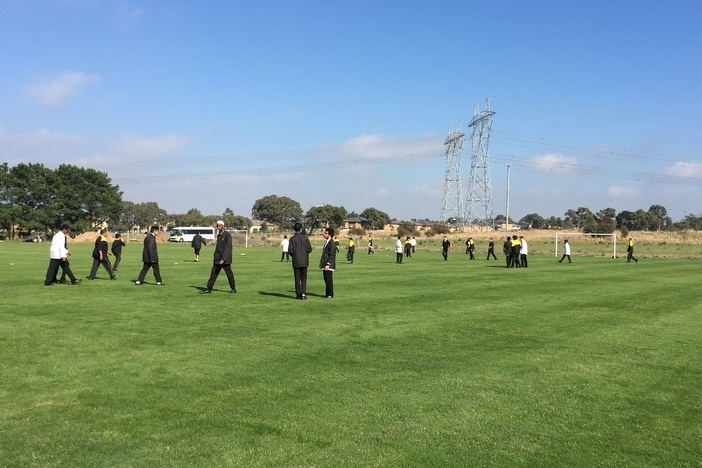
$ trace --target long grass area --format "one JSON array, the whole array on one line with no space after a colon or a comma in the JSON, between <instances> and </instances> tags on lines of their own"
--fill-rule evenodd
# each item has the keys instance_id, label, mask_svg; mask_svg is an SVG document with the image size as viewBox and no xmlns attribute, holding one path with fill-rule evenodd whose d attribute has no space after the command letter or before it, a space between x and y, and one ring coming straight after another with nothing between
<instances>
[{"instance_id":1,"label":"long grass area","mask_svg":"<svg viewBox=\"0 0 702 468\"><path fill-rule=\"evenodd\" d=\"M231 294L222 273L211 296L198 294L210 274L212 247L203 248L203 261L195 263L188 245L159 244L164 286L132 284L141 267L141 243L128 243L116 282L100 270L98 280L88 281L91 245L74 245L72 265L83 284L43 286L50 244L0 243L0 466L17 467L299 466L304 467L397 466L576 466L647 467L702 466L702 266L698 260L643 259L637 264L603 256L579 257L575 245L573 264L558 263L553 255L531 255L528 269L505 269L503 259L486 261L482 252L474 262L456 250L443 262L435 241L398 265L390 249L369 256L362 249L348 265L341 250L335 275L335 299L323 299L324 287L318 265L321 243L314 240L307 301L294 300L292 268L275 248L236 248L234 263L238 294Z\"/></svg>"}]
</instances>

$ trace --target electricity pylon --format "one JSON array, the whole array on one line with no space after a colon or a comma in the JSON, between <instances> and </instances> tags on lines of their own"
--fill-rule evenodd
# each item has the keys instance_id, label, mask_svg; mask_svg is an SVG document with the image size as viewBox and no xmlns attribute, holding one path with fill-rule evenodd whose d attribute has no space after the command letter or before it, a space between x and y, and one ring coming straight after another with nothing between
<instances>
[{"instance_id":1,"label":"electricity pylon","mask_svg":"<svg viewBox=\"0 0 702 468\"><path fill-rule=\"evenodd\" d=\"M481 112L476 105L474 115L469 125L472 130L471 136L472 144L471 166L468 193L466 200L467 205L465 218L470 228L475 225L494 228L494 214L492 206L492 197L489 162L489 149L492 118L495 112L489 110L489 99L485 99L485 109Z\"/></svg>"},{"instance_id":2,"label":"electricity pylon","mask_svg":"<svg viewBox=\"0 0 702 468\"><path fill-rule=\"evenodd\" d=\"M462 147L465 134L461 132L460 122L457 122L456 132L450 127L449 134L444 143L446 147L446 165L445 180L441 211L441 222L447 222L454 224L462 225L464 213L461 176L461 167L460 163Z\"/></svg>"}]
</instances>

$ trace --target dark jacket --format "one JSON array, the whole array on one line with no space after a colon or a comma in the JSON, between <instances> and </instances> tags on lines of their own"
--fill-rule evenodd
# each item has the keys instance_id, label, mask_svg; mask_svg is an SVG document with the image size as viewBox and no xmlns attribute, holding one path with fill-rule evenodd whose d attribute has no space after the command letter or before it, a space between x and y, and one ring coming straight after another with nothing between
<instances>
[{"instance_id":1,"label":"dark jacket","mask_svg":"<svg viewBox=\"0 0 702 468\"><path fill-rule=\"evenodd\" d=\"M337 247L335 243L330 239L323 248L319 266L321 270L328 264L331 269L335 269L335 259L337 251Z\"/></svg>"},{"instance_id":2,"label":"dark jacket","mask_svg":"<svg viewBox=\"0 0 702 468\"><path fill-rule=\"evenodd\" d=\"M503 252L506 256L510 256L511 255L512 247L511 241L505 241L503 245Z\"/></svg>"},{"instance_id":3,"label":"dark jacket","mask_svg":"<svg viewBox=\"0 0 702 468\"><path fill-rule=\"evenodd\" d=\"M232 263L232 254L233 250L232 239L231 234L225 230L218 234L217 239L217 243L214 254L214 262L218 263L223 260L223 264L228 265Z\"/></svg>"},{"instance_id":4,"label":"dark jacket","mask_svg":"<svg viewBox=\"0 0 702 468\"><path fill-rule=\"evenodd\" d=\"M145 238L143 244L144 245L142 259L143 263L158 263L158 259L157 244L155 236L151 233L148 233Z\"/></svg>"},{"instance_id":5,"label":"dark jacket","mask_svg":"<svg viewBox=\"0 0 702 468\"><path fill-rule=\"evenodd\" d=\"M196 234L193 238L191 242L191 247L197 249L201 249L202 245L206 245L206 241L205 240L200 234Z\"/></svg>"},{"instance_id":6,"label":"dark jacket","mask_svg":"<svg viewBox=\"0 0 702 468\"><path fill-rule=\"evenodd\" d=\"M290 239L288 248L288 252L292 257L293 268L309 267L309 255L312 251L312 247L308 237L300 232L296 232Z\"/></svg>"},{"instance_id":7,"label":"dark jacket","mask_svg":"<svg viewBox=\"0 0 702 468\"><path fill-rule=\"evenodd\" d=\"M120 255L122 251L122 247L126 245L125 244L124 242L121 238L119 239L115 239L112 244L111 250L113 254L118 255Z\"/></svg>"},{"instance_id":8,"label":"dark jacket","mask_svg":"<svg viewBox=\"0 0 702 468\"><path fill-rule=\"evenodd\" d=\"M100 260L100 252L102 252L102 258L103 260L107 258L108 250L108 243L106 239L101 235L95 240L95 247L92 254L93 258Z\"/></svg>"}]
</instances>

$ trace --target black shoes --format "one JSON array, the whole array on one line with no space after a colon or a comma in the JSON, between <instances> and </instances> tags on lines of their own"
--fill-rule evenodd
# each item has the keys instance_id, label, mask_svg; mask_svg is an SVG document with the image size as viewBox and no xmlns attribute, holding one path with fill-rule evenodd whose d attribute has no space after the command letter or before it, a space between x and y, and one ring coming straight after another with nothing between
<instances>
[{"instance_id":1,"label":"black shoes","mask_svg":"<svg viewBox=\"0 0 702 468\"><path fill-rule=\"evenodd\" d=\"M213 292L209 289L205 289L200 291L200 294L210 294Z\"/></svg>"}]
</instances>

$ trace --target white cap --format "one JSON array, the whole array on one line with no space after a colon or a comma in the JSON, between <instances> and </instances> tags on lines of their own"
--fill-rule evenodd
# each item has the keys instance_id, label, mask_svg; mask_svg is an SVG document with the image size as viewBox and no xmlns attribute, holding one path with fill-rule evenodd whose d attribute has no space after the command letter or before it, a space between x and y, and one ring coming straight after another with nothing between
<instances>
[{"instance_id":1,"label":"white cap","mask_svg":"<svg viewBox=\"0 0 702 468\"><path fill-rule=\"evenodd\" d=\"M218 220L216 223L218 225L224 225L224 222L222 220Z\"/></svg>"}]
</instances>

